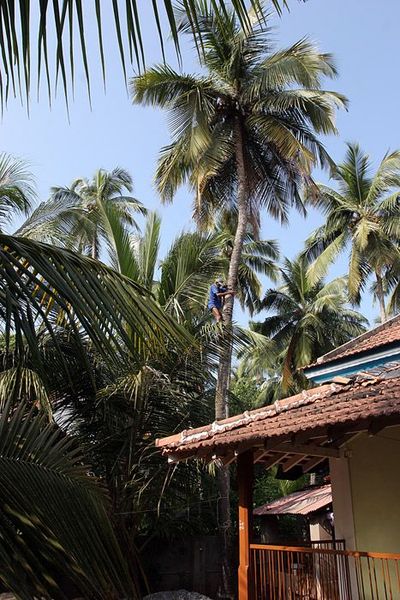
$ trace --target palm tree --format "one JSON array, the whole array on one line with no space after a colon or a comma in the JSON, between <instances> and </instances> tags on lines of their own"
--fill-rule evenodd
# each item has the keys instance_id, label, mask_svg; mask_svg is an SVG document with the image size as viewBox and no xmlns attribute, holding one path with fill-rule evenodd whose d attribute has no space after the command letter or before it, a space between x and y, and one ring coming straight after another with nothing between
<instances>
[{"instance_id":1,"label":"palm tree","mask_svg":"<svg viewBox=\"0 0 400 600\"><path fill-rule=\"evenodd\" d=\"M333 77L336 73L332 56L320 53L306 38L285 49L272 54L270 36L253 14L249 13L250 27L243 27L232 12L219 5L196 1L198 28L202 43L196 38L205 75L181 75L165 64L151 68L131 82L133 102L164 108L169 111L173 142L162 151L156 177L159 192L164 201L170 201L181 184L188 182L196 192L194 214L199 225L208 226L213 213L234 205L237 212L237 223L229 266L227 285L234 293L237 288L243 245L249 223L259 222L258 213L262 206L273 216L285 221L293 204L301 208L300 189L315 164L325 165L329 158L315 134L336 132L334 121L335 108L345 106L346 100L342 95L321 89L322 76ZM233 296L228 297L224 307L224 341L221 345L215 404L216 420L228 416L228 392L232 355L232 330ZM224 538L229 529L229 486L227 469L220 469L221 495L226 504L221 509ZM183 10L180 15L182 31L193 33L187 14Z\"/></svg>"},{"instance_id":2,"label":"palm tree","mask_svg":"<svg viewBox=\"0 0 400 600\"><path fill-rule=\"evenodd\" d=\"M385 301L385 274L399 260L400 224L400 150L385 154L375 174L373 174L370 159L361 149L358 144L347 144L347 150L344 162L333 168L332 177L338 184L338 190L319 184L316 198L314 188L310 193L324 212L325 222L307 241L307 256L311 259L316 259L310 268L310 279L316 279L325 274L329 266L341 252L349 248L349 289L350 299L357 303L370 275L375 278L374 291L379 303L381 323L387 319L387 311Z\"/></svg>"},{"instance_id":3,"label":"palm tree","mask_svg":"<svg viewBox=\"0 0 400 600\"><path fill-rule=\"evenodd\" d=\"M90 254L93 258L98 259L102 249L102 242L106 243L109 254L113 256L115 252L114 229L118 220L123 227L129 226L137 230L138 226L132 213L146 214L146 210L136 198L125 194L132 192L133 186L132 178L126 170L120 168L116 168L110 172L100 169L96 172L91 180L80 178L74 180L70 187L53 187L50 200L41 204L16 233L16 235L49 241L53 243L66 245L86 254Z\"/></svg>"},{"instance_id":4,"label":"palm tree","mask_svg":"<svg viewBox=\"0 0 400 600\"><path fill-rule=\"evenodd\" d=\"M97 460L100 454L91 437L77 439L78 430L100 422L89 418L91 409L108 423L122 450L129 447L129 437L123 437L128 421L121 421L121 405L114 392L115 411L96 396L97 389L112 385L126 401L142 435L137 457L143 452L154 456L153 439L147 438L150 424L162 435L166 434L155 407L171 418L167 425L177 428L189 414L195 425L200 423L195 413L204 405L192 405L188 388L199 390L198 376L191 371L187 360L188 346L194 352L192 338L174 323L143 287L99 262L71 251L27 239L0 234L0 318L2 365L0 376L1 479L0 510L3 537L0 544L1 580L6 588L25 600L35 597L62 597L63 575L85 597L141 597L136 588L137 575L132 556L125 558L128 546L118 530L114 532L107 514L110 505L106 496L87 473L93 471L101 477L105 475ZM102 462L104 468L114 464L115 482L121 474L116 467L115 438L108 438L104 453L109 452L110 462ZM154 402L142 417L138 408L144 389ZM170 382L167 373L159 367L167 362L175 379ZM165 407L167 395L174 395L174 409ZM143 468L137 475L139 488L147 471ZM91 469L85 466L84 456L90 455ZM133 365L130 381L126 381L126 371ZM178 412L178 398L182 400L182 412ZM163 474L159 463L155 472ZM198 369L203 367L196 354ZM137 381L143 384L138 394ZM60 412L66 404L68 412ZM52 414L60 426L54 425ZM85 403L88 397L94 404Z\"/></svg>"},{"instance_id":5,"label":"palm tree","mask_svg":"<svg viewBox=\"0 0 400 600\"><path fill-rule=\"evenodd\" d=\"M0 154L0 232L2 232L5 225L9 224L16 214L20 213L24 214L28 213L36 196L34 186L34 179L31 173L28 171L26 163L20 159L17 159L4 152Z\"/></svg>"},{"instance_id":6,"label":"palm tree","mask_svg":"<svg viewBox=\"0 0 400 600\"><path fill-rule=\"evenodd\" d=\"M40 84L41 72L45 73L49 102L52 96L52 84L60 79L68 107L69 90L74 87L75 55L78 48L81 52L88 91L90 99L90 72L85 25L95 20L97 25L99 58L104 81L106 77L106 56L107 48L103 44L104 1L96 0L91 13L87 8L81 0L57 0L41 2L36 6L29 3L17 4L12 0L4 0L1 5L0 36L4 43L4 51L1 56L1 70L4 75L0 80L0 102L3 107L11 94L19 94L29 100L31 89L31 58L33 54L33 41L36 36L38 79ZM108 2L108 7L113 13L116 37L124 76L126 76L126 65L127 59L140 68L144 63L145 57L144 42L141 31L141 24L145 5L148 10L149 5L133 0L126 2L124 12L115 0ZM162 55L164 52L164 42L165 36L161 24L162 14L166 15L171 35L179 57L180 49L177 25L173 8L174 0L155 0L151 4L155 26L158 32ZM181 4L192 24L194 33L199 33L197 25L195 6L192 0L182 0ZM230 4L244 25L248 25L245 0L231 0ZM53 72L48 50L47 36L52 30L56 37ZM271 0L279 14L287 1ZM251 0L251 4L257 7L259 0ZM129 46L129 54L125 51Z\"/></svg>"},{"instance_id":7,"label":"palm tree","mask_svg":"<svg viewBox=\"0 0 400 600\"><path fill-rule=\"evenodd\" d=\"M303 384L301 380L301 369L314 361L320 356L364 332L367 321L363 316L347 307L347 278L343 277L335 279L327 283L321 278L311 281L308 271L308 264L303 255L293 260L285 259L281 272L282 285L275 289L268 289L260 307L273 313L262 322L253 324L254 330L266 336L269 344L273 344L275 352L263 353L253 356L251 352L246 356L247 366L247 374L267 373L269 381L267 387L274 387L274 398L298 391ZM267 396L265 386L263 392Z\"/></svg>"},{"instance_id":8,"label":"palm tree","mask_svg":"<svg viewBox=\"0 0 400 600\"><path fill-rule=\"evenodd\" d=\"M210 10L207 3L198 2L198 18L203 43L202 64L208 72L203 76L181 75L166 65L157 66L132 80L131 85L134 102L162 107L170 112L173 129L173 143L162 151L157 172L158 189L164 202L172 199L178 186L188 181L196 191L195 217L200 224L209 224L210 213L233 204L237 211L237 223L227 283L229 289L236 290L243 244L249 222L258 221L258 212L262 206L275 217L285 221L291 204L302 208L299 192L300 186L316 163L326 164L328 157L314 133L335 133L334 118L335 107L346 105L343 95L321 90L321 76L333 77L336 73L331 55L319 53L309 41L303 39L287 49L270 54L271 39L255 18L250 29L244 29L232 13L220 9ZM221 356L216 401L216 419L227 416L227 393L232 352L228 350ZM233 297L224 304L224 321L228 331L232 319ZM181 27L183 31L192 31L183 13Z\"/></svg>"}]
</instances>

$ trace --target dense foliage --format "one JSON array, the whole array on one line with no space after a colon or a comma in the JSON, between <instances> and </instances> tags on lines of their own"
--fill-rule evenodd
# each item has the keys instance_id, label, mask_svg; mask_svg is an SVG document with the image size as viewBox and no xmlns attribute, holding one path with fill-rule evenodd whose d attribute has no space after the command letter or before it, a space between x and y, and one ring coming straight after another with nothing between
<instances>
[{"instance_id":1,"label":"dense foliage","mask_svg":"<svg viewBox=\"0 0 400 600\"><path fill-rule=\"evenodd\" d=\"M163 63L145 71L131 82L134 101L167 109L171 118L172 140L161 152L155 179L162 199L171 201L179 185L187 184L193 195L196 230L181 233L161 257L162 221L133 196L133 178L125 169L99 170L90 178L79 175L71 185L53 189L37 207L33 178L25 164L3 152L0 156L0 584L21 598L141 598L148 582L139 556L151 541L196 533L214 533L219 525L212 503L219 501L219 522L229 530L229 472L213 464L167 464L155 448L155 439L223 417L229 411L238 413L304 389L303 366L362 332L368 323L354 308L370 283L384 321L400 303L399 217L400 151L388 152L373 175L369 157L355 144L349 144L344 162L334 165L318 136L335 132L335 109L347 106L344 95L324 89L324 81L337 75L334 60L305 38L283 50L273 51L263 9L246 12L242 0L233 1L233 10L224 10L224 3L184 0L173 13L171 1L152 2L157 23L159 5L165 5L175 44L179 34L189 34L196 44L202 75L181 74ZM261 215L286 221L293 206L304 212L311 201L321 212L324 221L295 259L282 259L276 240L260 239ZM28 90L30 78L28 12L15 14L12 2L3 3L0 31L10 43L1 57L8 81L23 59L23 76ZM56 65L67 97L68 84L64 64L63 33L75 9L86 75L89 80L81 2L53 2L57 41ZM233 295L225 302L223 324L215 324L207 307L209 288L219 275L225 279L240 306L258 319L246 330L233 323ZM295 488L257 470L255 490L257 503L263 503ZM134 2L127 2L127 32L141 62L140 36ZM47 2L40 2L39 63L47 67ZM349 273L332 280L326 274L340 251L350 250ZM311 176L315 166L330 166L333 187L315 184ZM15 215L27 214L26 222L13 234L5 233ZM114 14L121 55L121 18ZM22 23L22 44L15 36L17 19ZM224 487L216 486L216 474L224 473ZM96 1L100 40L102 13ZM105 64L101 41L101 65Z\"/></svg>"}]
</instances>

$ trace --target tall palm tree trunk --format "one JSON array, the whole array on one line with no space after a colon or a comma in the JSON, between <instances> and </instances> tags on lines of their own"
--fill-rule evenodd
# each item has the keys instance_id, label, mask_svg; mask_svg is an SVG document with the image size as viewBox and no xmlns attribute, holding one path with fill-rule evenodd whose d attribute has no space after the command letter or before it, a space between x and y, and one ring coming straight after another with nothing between
<instances>
[{"instance_id":1,"label":"tall palm tree trunk","mask_svg":"<svg viewBox=\"0 0 400 600\"><path fill-rule=\"evenodd\" d=\"M237 200L238 218L232 251L230 258L227 286L231 290L236 291L238 277L239 267L241 260L248 219L247 208L248 190L244 156L244 150L243 127L238 116L234 127L235 129L236 160L238 176L238 196ZM221 345L215 404L215 416L217 420L222 419L228 416L228 402L227 395L230 377L232 352L232 320L234 300L234 296L228 296L224 304L223 312L224 332L223 337L225 342Z\"/></svg>"},{"instance_id":2,"label":"tall palm tree trunk","mask_svg":"<svg viewBox=\"0 0 400 600\"><path fill-rule=\"evenodd\" d=\"M235 126L236 159L238 178L238 195L237 199L238 215L237 229L235 234L232 252L230 259L227 285L229 289L236 291L240 263L247 224L247 202L248 194L246 173L244 157L244 146L243 125L237 116ZM224 330L221 336L220 354L215 402L215 419L219 420L229 416L228 393L230 381L233 339L232 338L232 323L234 296L227 296L223 310L223 322ZM232 598L231 573L231 542L230 487L229 466L222 466L218 472L219 504L219 522L222 551L222 582L221 597Z\"/></svg>"},{"instance_id":3,"label":"tall palm tree trunk","mask_svg":"<svg viewBox=\"0 0 400 600\"><path fill-rule=\"evenodd\" d=\"M91 256L92 258L97 260L99 256L98 245L98 238L97 231L97 227L96 225L95 230L93 236L92 245L92 249Z\"/></svg>"},{"instance_id":4,"label":"tall palm tree trunk","mask_svg":"<svg viewBox=\"0 0 400 600\"><path fill-rule=\"evenodd\" d=\"M383 284L383 280L380 271L377 269L375 273L377 286L376 287L376 297L377 295L380 311L380 318L382 324L387 320L387 315L385 301L385 294Z\"/></svg>"}]
</instances>

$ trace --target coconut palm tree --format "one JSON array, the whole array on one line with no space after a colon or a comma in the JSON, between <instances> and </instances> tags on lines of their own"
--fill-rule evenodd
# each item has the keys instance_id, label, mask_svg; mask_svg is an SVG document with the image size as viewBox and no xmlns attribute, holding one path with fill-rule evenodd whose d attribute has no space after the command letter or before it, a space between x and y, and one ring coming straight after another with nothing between
<instances>
[{"instance_id":1,"label":"coconut palm tree","mask_svg":"<svg viewBox=\"0 0 400 600\"><path fill-rule=\"evenodd\" d=\"M201 64L207 72L203 75L180 74L165 64L151 68L131 81L133 102L164 108L169 112L173 142L162 151L157 170L156 181L162 200L171 201L179 185L189 183L195 192L194 215L200 226L209 226L215 212L234 205L237 212L237 226L230 258L227 282L228 289L236 291L244 241L249 223L259 222L258 213L261 208L274 217L286 222L290 206L303 207L300 197L300 189L304 181L309 180L312 167L318 164L325 165L329 160L316 135L336 132L334 117L336 108L345 106L346 100L341 94L321 89L322 77L335 77L336 71L331 55L319 52L312 43L304 39L284 50L272 53L270 36L259 20L249 13L250 27L243 27L233 12L218 4L200 1L195 3L201 43L195 39L200 51ZM221 346L215 404L216 420L228 416L228 392L232 355L232 330L233 296L228 296L224 306L224 342ZM224 536L229 529L229 486L227 470L221 469L221 497L227 501L221 510ZM192 28L184 10L180 12L180 30L192 33Z\"/></svg>"},{"instance_id":2,"label":"coconut palm tree","mask_svg":"<svg viewBox=\"0 0 400 600\"><path fill-rule=\"evenodd\" d=\"M138 226L133 215L136 213L144 215L147 211L136 198L125 194L132 192L133 186L132 176L125 170L118 167L109 172L99 168L91 180L80 178L74 180L70 187L53 187L51 198L38 207L16 233L16 235L49 241L56 244L62 244L76 249L80 252L91 255L95 259L99 258L104 242L110 254L115 253L115 243L113 239L113 228L115 219L120 221L122 226L129 226L137 230Z\"/></svg>"},{"instance_id":3,"label":"coconut palm tree","mask_svg":"<svg viewBox=\"0 0 400 600\"><path fill-rule=\"evenodd\" d=\"M374 278L374 293L379 303L381 323L385 321L387 317L385 298L385 288L386 272L392 270L392 266L399 262L400 222L400 150L387 153L382 160L376 172L372 174L372 166L368 155L362 151L358 144L347 144L347 150L344 162L333 168L332 177L337 183L337 189L320 184L316 196L315 187L311 192L324 214L325 223L313 233L306 243L307 247L306 255L311 259L316 259L310 267L310 278L317 279L325 274L330 264L345 250L349 250L349 293L352 301L357 303L370 275Z\"/></svg>"},{"instance_id":4,"label":"coconut palm tree","mask_svg":"<svg viewBox=\"0 0 400 600\"><path fill-rule=\"evenodd\" d=\"M10 223L16 214L27 214L31 208L36 195L33 175L28 171L26 163L20 159L15 158L4 152L0 154L0 232Z\"/></svg>"},{"instance_id":5,"label":"coconut palm tree","mask_svg":"<svg viewBox=\"0 0 400 600\"><path fill-rule=\"evenodd\" d=\"M65 584L70 583L79 594L85 597L140 597L131 574L132 567L121 550L108 515L110 500L89 472L97 466L85 467L87 454L86 441L79 445L76 435L69 436L66 418L61 419L62 428L54 423L52 416L57 407L50 399L56 401L58 396L83 400L86 388L94 390L97 383L92 361L96 355L96 369L101 365L108 372L130 361L143 362L149 350L171 356L185 338L181 354L188 341L142 287L97 261L66 250L31 240L0 234L0 320L2 367L0 375L0 427L2 432L0 448L1 477L0 512L2 531L0 546L0 582L19 597L27 600L33 597L62 598Z\"/></svg>"},{"instance_id":6,"label":"coconut palm tree","mask_svg":"<svg viewBox=\"0 0 400 600\"><path fill-rule=\"evenodd\" d=\"M229 289L236 290L243 244L249 222L258 221L258 213L261 207L275 217L286 222L289 208L293 203L302 209L299 186L309 177L311 168L318 162L325 165L328 158L315 133L335 133L334 116L335 108L344 106L346 102L342 95L321 89L321 77L334 77L336 72L332 56L320 53L306 38L283 50L271 54L271 38L255 18L251 28L244 29L233 13L219 8L211 9L207 2L199 2L197 6L203 46L201 61L207 72L204 76L179 74L167 65L156 66L131 81L133 102L165 108L170 113L173 142L162 151L157 171L157 184L163 201L170 201L180 185L188 181L196 192L194 214L200 225L209 224L211 213L234 203L237 213L237 224L227 283ZM227 413L227 394L231 357L228 349L221 358L216 403L216 418L223 418ZM233 297L229 297L224 306L224 321L228 330L232 319ZM181 30L192 31L184 13L181 17Z\"/></svg>"},{"instance_id":7,"label":"coconut palm tree","mask_svg":"<svg viewBox=\"0 0 400 600\"><path fill-rule=\"evenodd\" d=\"M142 37L141 24L144 18L148 19L148 11L152 10L154 24L158 32L162 54L164 54L164 44L165 34L161 24L163 15L165 15L177 53L181 54L177 26L172 0L155 0L150 4L143 4L137 0L130 0L125 3L125 9L121 10L119 3L113 0L108 2L98 0L89 8L80 0L57 0L41 2L37 5L28 3L16 3L12 0L4 0L1 5L0 37L4 42L4 51L1 55L1 70L4 75L0 80L0 102L2 106L7 102L10 94L19 94L29 102L32 81L31 60L36 46L35 64L37 63L39 84L43 71L45 75L48 95L51 102L53 82L60 80L68 107L69 91L74 88L75 54L80 50L90 99L90 66L88 58L88 45L85 24L97 22L99 60L104 80L106 76L106 57L108 48L103 45L103 27L105 7L113 14L116 41L118 45L123 73L126 77L126 61L134 62L139 69L144 64L145 56L144 41ZM181 0L181 5L192 25L194 33L199 33L196 17L195 5L192 0ZM248 25L245 0L231 0L230 4L244 25ZM49 56L47 36L52 31L56 38L54 57ZM279 14L287 0L271 0ZM259 0L251 0L251 4L257 7ZM128 45L130 52L125 52Z\"/></svg>"},{"instance_id":8,"label":"coconut palm tree","mask_svg":"<svg viewBox=\"0 0 400 600\"><path fill-rule=\"evenodd\" d=\"M303 255L293 260L285 259L281 272L282 284L277 288L267 290L259 310L266 310L273 313L261 322L253 324L253 329L267 337L266 343L273 344L274 352L254 354L250 351L245 358L245 373L254 375L267 374L267 384L262 392L271 399L270 394L266 394L266 388L273 389L275 398L298 391L304 383L301 378L301 368L313 362L320 356L364 332L367 322L363 315L347 307L347 278L341 277L326 283L322 278L316 281L311 281L308 271L308 264Z\"/></svg>"}]
</instances>

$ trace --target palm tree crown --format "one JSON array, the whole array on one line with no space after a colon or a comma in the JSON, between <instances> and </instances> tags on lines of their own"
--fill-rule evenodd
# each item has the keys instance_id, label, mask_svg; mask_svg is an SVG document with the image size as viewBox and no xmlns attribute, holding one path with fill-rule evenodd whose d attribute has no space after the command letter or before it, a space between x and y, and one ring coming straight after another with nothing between
<instances>
[{"instance_id":1,"label":"palm tree crown","mask_svg":"<svg viewBox=\"0 0 400 600\"><path fill-rule=\"evenodd\" d=\"M332 261L346 248L350 248L349 265L349 291L351 300L358 302L369 275L373 274L375 278L374 290L379 302L382 322L386 319L384 280L385 274L399 259L398 245L400 238L400 150L385 154L375 174L371 174L371 164L369 158L357 144L348 144L345 161L333 169L332 177L338 184L337 190L324 185L318 185L317 203L323 209L325 216L325 224L316 230L307 242L307 255L311 258L318 258L310 268L310 277L317 278L324 274Z\"/></svg>"},{"instance_id":2,"label":"palm tree crown","mask_svg":"<svg viewBox=\"0 0 400 600\"><path fill-rule=\"evenodd\" d=\"M282 285L275 289L268 289L260 307L273 313L262 322L254 324L255 330L266 336L273 342L277 354L269 366L280 364L282 369L281 374L281 389L286 394L296 382L298 370L311 363L323 354L348 341L363 332L366 324L366 319L346 306L347 300L346 292L348 279L341 277L327 283L321 278L313 283L307 273L307 262L304 257L299 257L292 261L287 258L281 270Z\"/></svg>"},{"instance_id":3,"label":"palm tree crown","mask_svg":"<svg viewBox=\"0 0 400 600\"><path fill-rule=\"evenodd\" d=\"M315 134L336 132L334 121L335 108L344 106L347 102L341 94L320 89L323 77L335 77L336 71L331 55L320 53L310 41L304 38L286 49L271 54L271 41L267 30L254 20L250 31L244 30L233 15L207 9L207 3L200 3L202 11L199 16L204 50L202 64L208 73L204 76L182 75L165 65L156 66L133 80L131 86L134 102L159 106L169 111L173 142L162 151L157 172L157 184L163 200L171 200L178 186L189 180L196 192L194 214L201 224L207 223L210 209L225 207L235 201L235 191L239 182L237 146L240 137L246 176L248 217L257 215L257 209L263 204L272 215L287 221L288 207L293 202L301 206L297 185L310 171L311 166L317 162L324 164L329 159ZM186 32L191 28L182 14L181 28Z\"/></svg>"},{"instance_id":4,"label":"palm tree crown","mask_svg":"<svg viewBox=\"0 0 400 600\"><path fill-rule=\"evenodd\" d=\"M20 213L27 214L31 207L35 197L34 182L33 175L27 170L27 166L23 161L3 152L0 155L0 232L2 232L5 225L9 223L16 214Z\"/></svg>"},{"instance_id":5,"label":"palm tree crown","mask_svg":"<svg viewBox=\"0 0 400 600\"><path fill-rule=\"evenodd\" d=\"M146 210L138 200L130 195L133 188L132 176L125 170L120 168L116 168L109 172L99 168L91 180L84 178L79 178L73 181L70 187L53 187L51 197L47 202L43 202L16 233L31 238L51 241L59 245L61 241L63 245L74 248L83 253L89 254L94 258L99 258L104 243L114 264L115 244L115 236L120 233L121 228L132 227L137 230L138 226L133 213L146 214Z\"/></svg>"}]
</instances>

